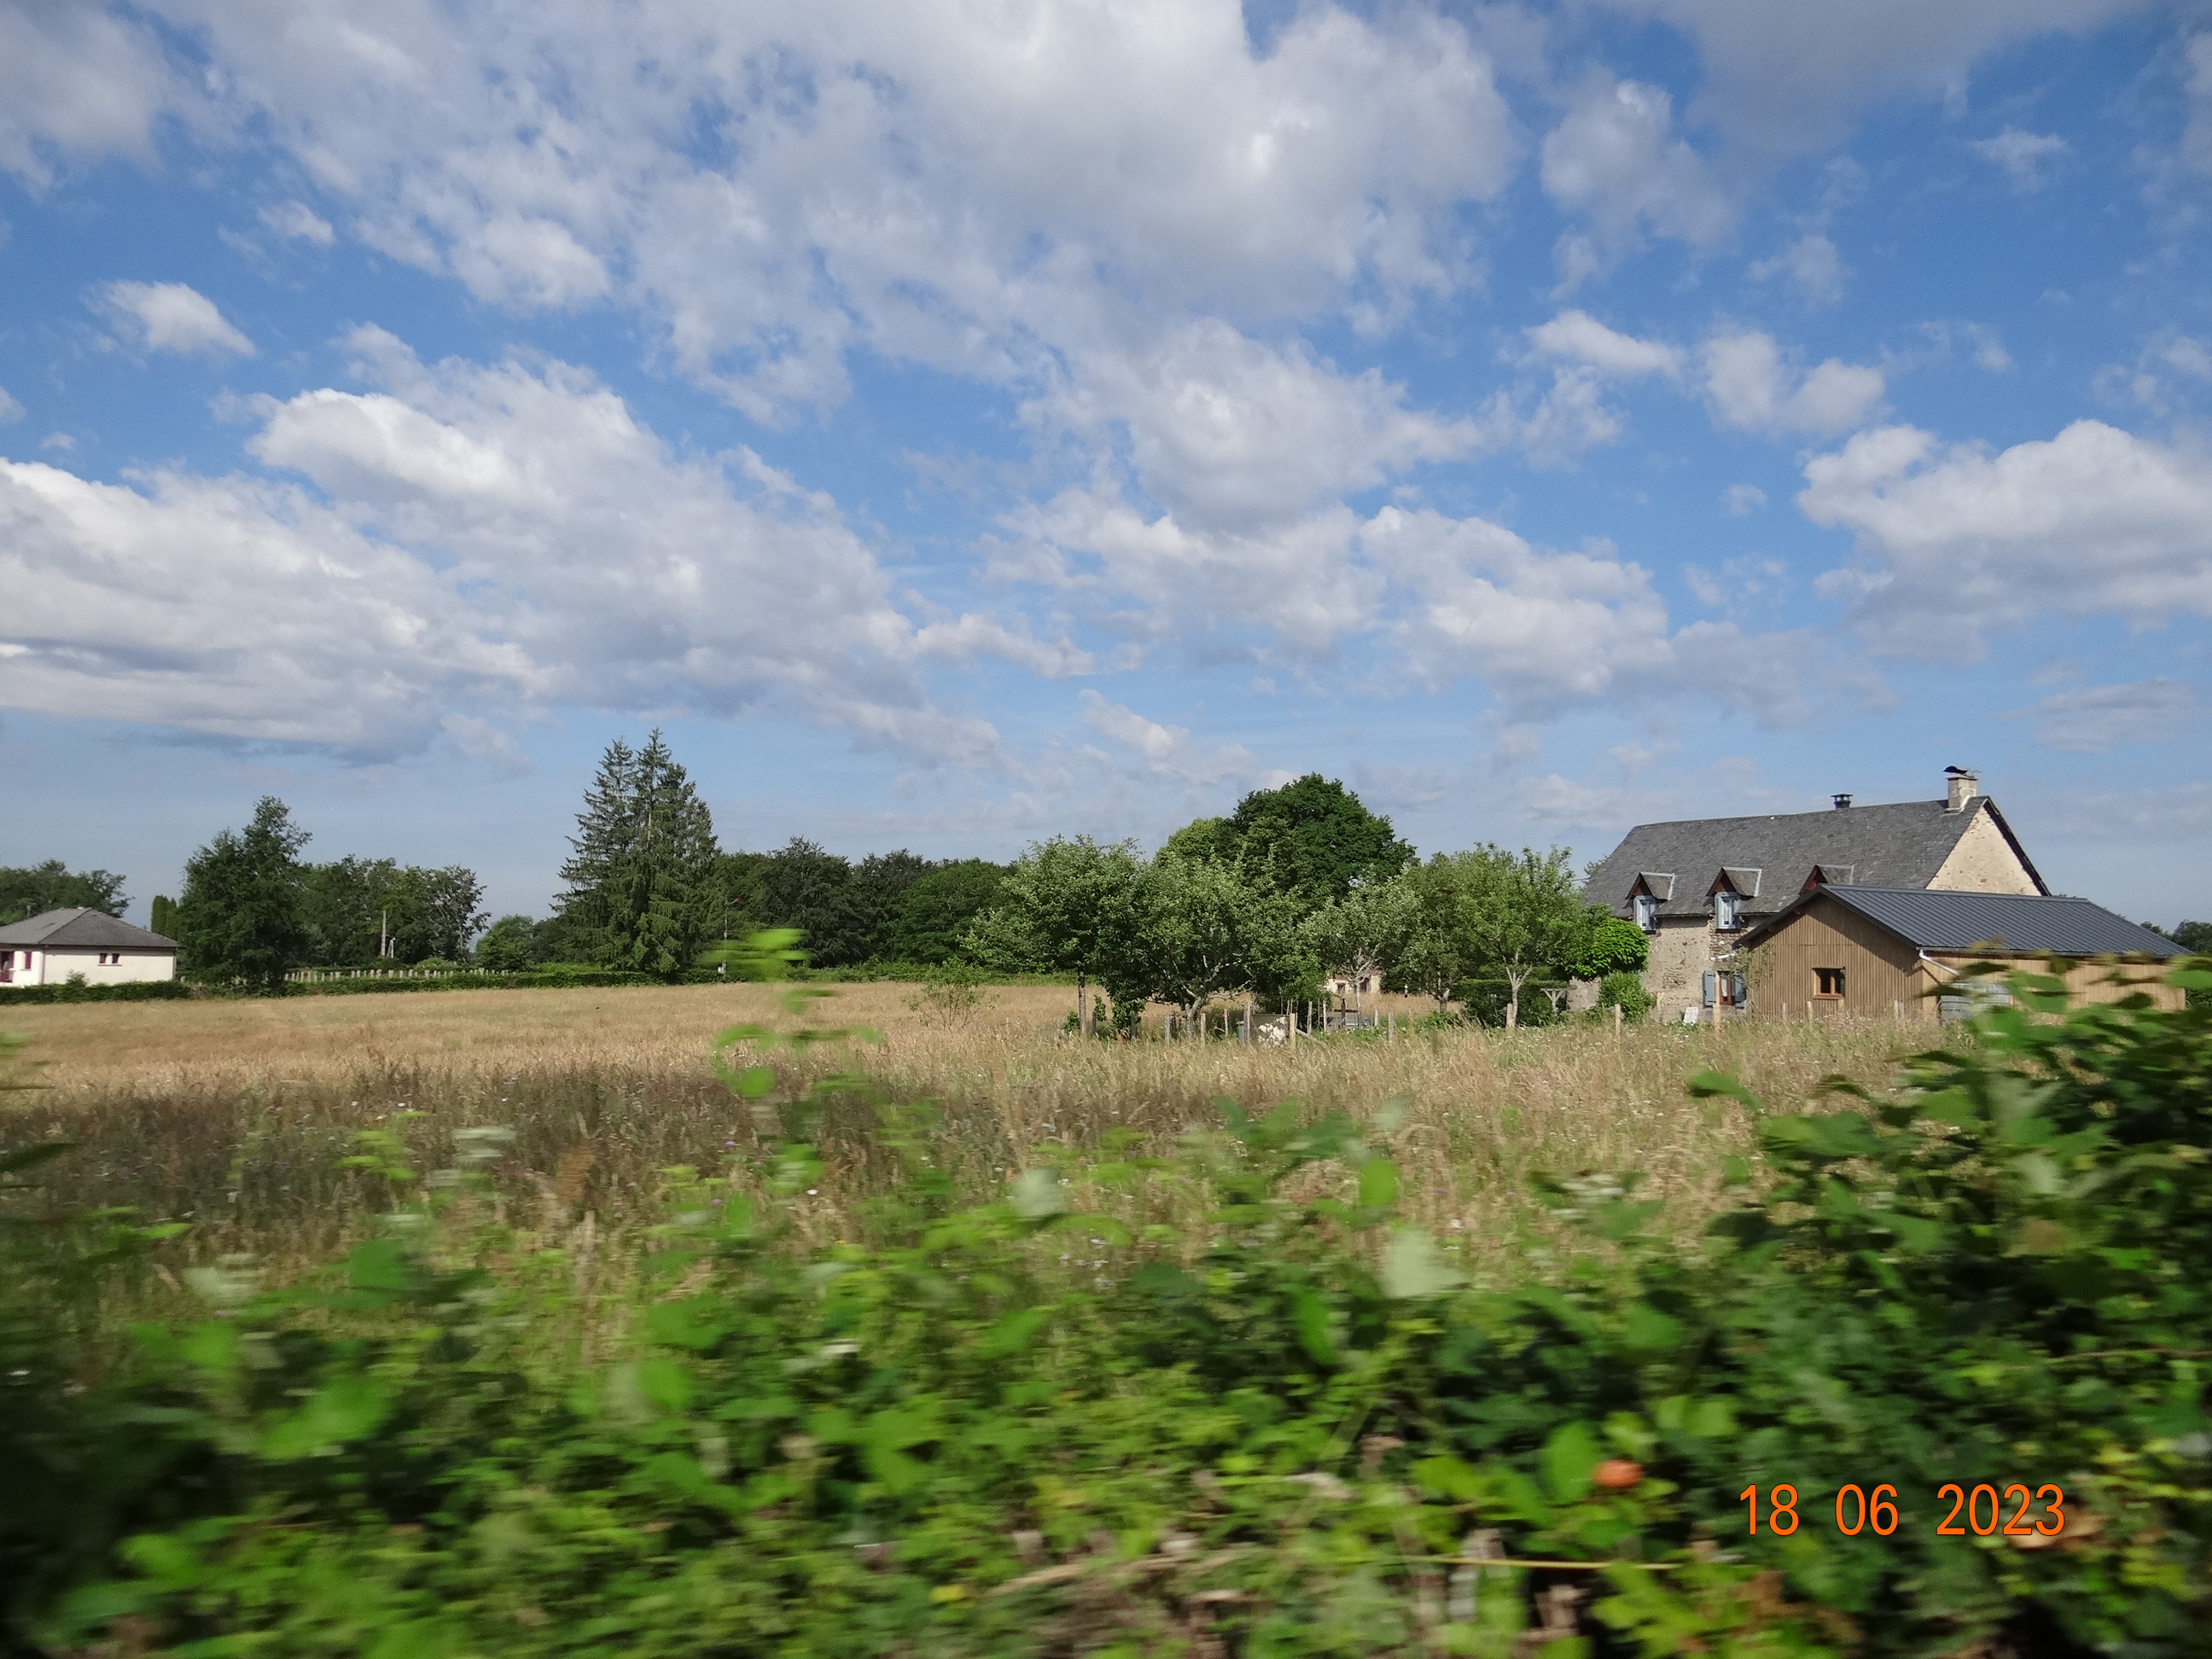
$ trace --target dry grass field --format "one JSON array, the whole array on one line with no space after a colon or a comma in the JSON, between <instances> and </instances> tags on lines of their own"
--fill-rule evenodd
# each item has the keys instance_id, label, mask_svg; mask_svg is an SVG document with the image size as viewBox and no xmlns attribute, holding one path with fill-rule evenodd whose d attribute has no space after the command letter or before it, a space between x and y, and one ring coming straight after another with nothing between
<instances>
[{"instance_id":1,"label":"dry grass field","mask_svg":"<svg viewBox=\"0 0 2212 1659\"><path fill-rule=\"evenodd\" d=\"M452 1161L457 1129L491 1126L511 1132L497 1175L508 1203L555 1206L567 1220L619 1232L651 1212L667 1167L685 1164L753 1183L792 1103L817 1091L800 1127L821 1150L825 1170L805 1204L806 1232L823 1243L865 1228L866 1201L896 1176L879 1130L884 1103L929 1103L931 1157L972 1197L983 1198L1024 1165L1121 1140L1155 1155L1219 1121L1223 1098L1257 1109L1290 1099L1367 1119L1393 1098L1407 1103L1391 1146L1407 1177L1404 1208L1477 1268L1504 1268L1543 1231L1527 1191L1533 1175L1643 1171L1677 1232L1693 1231L1717 1196L1722 1158L1753 1146L1747 1115L1733 1102L1689 1100L1684 1082L1707 1067L1731 1071L1777 1105L1796 1103L1830 1073L1878 1084L1909 1035L1890 1026L1583 1027L1304 1040L1293 1048L1163 1042L1076 1043L1058 1035L1073 994L1063 987L999 988L970 1012L932 1009L915 986L835 986L806 1012L811 1024L872 1028L872 1037L763 1053L778 1081L767 1100L749 1108L717 1080L709 1058L715 1034L742 1020L793 1028L776 988L764 986L471 992L22 1008L9 1014L39 1088L0 1097L0 1147L58 1137L80 1149L55 1166L62 1197L193 1223L177 1255L186 1263L247 1253L276 1268L329 1258L393 1200L391 1182L341 1163L362 1151L362 1133L390 1133L418 1173ZM1206 1201L1185 1182L1161 1182L1106 1201L1133 1222L1188 1227ZM1390 1000L1402 1016L1426 1005Z\"/></svg>"}]
</instances>

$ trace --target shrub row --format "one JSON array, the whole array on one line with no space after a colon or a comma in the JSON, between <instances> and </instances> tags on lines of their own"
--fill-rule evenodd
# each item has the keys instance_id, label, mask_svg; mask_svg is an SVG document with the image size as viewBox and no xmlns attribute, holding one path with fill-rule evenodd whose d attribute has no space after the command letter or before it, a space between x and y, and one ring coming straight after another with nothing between
<instances>
[{"instance_id":1,"label":"shrub row","mask_svg":"<svg viewBox=\"0 0 2212 1659\"><path fill-rule=\"evenodd\" d=\"M195 994L194 988L179 981L169 980L106 985L0 986L0 1007L86 1001L149 1001L187 999Z\"/></svg>"},{"instance_id":2,"label":"shrub row","mask_svg":"<svg viewBox=\"0 0 2212 1659\"><path fill-rule=\"evenodd\" d=\"M459 1170L430 1184L319 1294L254 1298L193 1327L139 1331L134 1360L89 1389L71 1377L62 1338L19 1291L0 1367L0 1489L49 1498L0 1508L0 1572L15 1629L51 1653L110 1636L143 1653L319 1655L1358 1655L1420 1650L1488 1659L1594 1655L2203 1654L2211 1625L2212 1017L2129 1004L2065 1010L2056 981L2022 978L1966 1046L1911 1059L1897 1091L1771 1114L1725 1077L1692 1085L1758 1114L1765 1164L1725 1171L1740 1199L1688 1252L1650 1239L1634 1179L1585 1172L1544 1186L1575 1245L1512 1286L1468 1285L1432 1240L1398 1223L1390 1112L1367 1127L1287 1107L1193 1137L1179 1157L1024 1170L998 1204L955 1211L921 1111L887 1106L882 1138L908 1177L862 1239L805 1246L808 1101L787 1103L775 1161L729 1182L671 1170L634 1349L608 1366L562 1363L611 1313L573 1305L580 1230L566 1251L519 1252ZM1070 1195L1156 1181L1203 1183L1216 1205L1208 1237L1132 1237L1105 1214L1069 1212Z\"/></svg>"}]
</instances>

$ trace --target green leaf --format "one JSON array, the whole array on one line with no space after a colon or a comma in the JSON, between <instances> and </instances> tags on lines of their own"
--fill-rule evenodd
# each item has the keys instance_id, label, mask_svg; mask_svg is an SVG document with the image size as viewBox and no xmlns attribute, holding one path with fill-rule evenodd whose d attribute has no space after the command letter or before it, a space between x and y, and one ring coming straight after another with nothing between
<instances>
[{"instance_id":1,"label":"green leaf","mask_svg":"<svg viewBox=\"0 0 2212 1659\"><path fill-rule=\"evenodd\" d=\"M1680 1339L1683 1328L1678 1320L1640 1300L1631 1306L1626 1323L1626 1336L1630 1347L1648 1351L1672 1348Z\"/></svg>"},{"instance_id":2,"label":"green leaf","mask_svg":"<svg viewBox=\"0 0 2212 1659\"><path fill-rule=\"evenodd\" d=\"M1748 1160L1738 1155L1729 1155L1723 1158L1722 1167L1723 1183L1733 1188L1748 1184L1752 1176L1752 1167Z\"/></svg>"},{"instance_id":3,"label":"green leaf","mask_svg":"<svg viewBox=\"0 0 2212 1659\"><path fill-rule=\"evenodd\" d=\"M10 1152L0 1153L0 1174L20 1174L52 1160L74 1149L74 1142L47 1141L21 1148Z\"/></svg>"},{"instance_id":4,"label":"green leaf","mask_svg":"<svg viewBox=\"0 0 2212 1659\"><path fill-rule=\"evenodd\" d=\"M1044 1308L1030 1308L1012 1311L1000 1317L975 1343L975 1351L980 1357L988 1359L1005 1358L1025 1350L1050 1319L1050 1310Z\"/></svg>"},{"instance_id":5,"label":"green leaf","mask_svg":"<svg viewBox=\"0 0 2212 1659\"><path fill-rule=\"evenodd\" d=\"M1332 1336L1329 1304L1319 1293L1309 1287L1301 1287L1293 1293L1293 1323L1302 1348L1318 1364L1334 1365L1338 1357Z\"/></svg>"},{"instance_id":6,"label":"green leaf","mask_svg":"<svg viewBox=\"0 0 2212 1659\"><path fill-rule=\"evenodd\" d=\"M1685 1086L1692 1099L1725 1097L1735 1099L1755 1113L1762 1109L1759 1102L1740 1080L1729 1074L1710 1070L1694 1075Z\"/></svg>"},{"instance_id":7,"label":"green leaf","mask_svg":"<svg viewBox=\"0 0 2212 1659\"><path fill-rule=\"evenodd\" d=\"M680 1302L656 1304L647 1312L647 1323L649 1334L657 1342L699 1352L714 1348L732 1328L720 1304L713 1298L700 1296Z\"/></svg>"},{"instance_id":8,"label":"green leaf","mask_svg":"<svg viewBox=\"0 0 2212 1659\"><path fill-rule=\"evenodd\" d=\"M1465 1276L1445 1266L1432 1239L1425 1231L1413 1226L1396 1230L1384 1251L1380 1278L1386 1295L1395 1299L1413 1299L1442 1294L1465 1283Z\"/></svg>"},{"instance_id":9,"label":"green leaf","mask_svg":"<svg viewBox=\"0 0 2212 1659\"><path fill-rule=\"evenodd\" d=\"M639 1362L634 1371L637 1386L643 1397L662 1411L678 1415L689 1408L696 1390L695 1380L690 1370L679 1362L666 1358L653 1358Z\"/></svg>"},{"instance_id":10,"label":"green leaf","mask_svg":"<svg viewBox=\"0 0 2212 1659\"><path fill-rule=\"evenodd\" d=\"M1462 1503L1475 1501L1481 1494L1485 1486L1479 1471L1458 1458L1449 1455L1434 1455L1417 1462L1410 1471L1413 1480L1421 1489L1434 1495Z\"/></svg>"},{"instance_id":11,"label":"green leaf","mask_svg":"<svg viewBox=\"0 0 2212 1659\"><path fill-rule=\"evenodd\" d=\"M1389 1209L1395 1206L1400 1195L1401 1182L1396 1165L1388 1158L1376 1158L1363 1164L1358 1174L1358 1201L1363 1206L1377 1209Z\"/></svg>"},{"instance_id":12,"label":"green leaf","mask_svg":"<svg viewBox=\"0 0 2212 1659\"><path fill-rule=\"evenodd\" d=\"M1600 1444L1589 1425L1577 1419L1560 1425L1547 1440L1540 1456L1545 1484L1554 1501L1565 1503L1578 1501L1592 1491L1592 1474L1601 1455Z\"/></svg>"},{"instance_id":13,"label":"green leaf","mask_svg":"<svg viewBox=\"0 0 2212 1659\"><path fill-rule=\"evenodd\" d=\"M389 1417L393 1403L387 1390L376 1378L356 1373L337 1376L325 1382L300 1409L270 1429L263 1437L260 1449L263 1457L277 1462L292 1461L313 1455L368 1436Z\"/></svg>"}]
</instances>

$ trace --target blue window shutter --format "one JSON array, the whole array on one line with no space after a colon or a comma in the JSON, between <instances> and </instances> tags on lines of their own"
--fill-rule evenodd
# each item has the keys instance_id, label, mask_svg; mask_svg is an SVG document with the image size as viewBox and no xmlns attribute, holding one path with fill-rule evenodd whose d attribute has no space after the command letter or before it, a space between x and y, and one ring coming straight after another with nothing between
<instances>
[{"instance_id":1,"label":"blue window shutter","mask_svg":"<svg viewBox=\"0 0 2212 1659\"><path fill-rule=\"evenodd\" d=\"M1704 1005L1708 1007L1715 1006L1717 975L1716 972L1709 970L1703 975L1703 994Z\"/></svg>"}]
</instances>

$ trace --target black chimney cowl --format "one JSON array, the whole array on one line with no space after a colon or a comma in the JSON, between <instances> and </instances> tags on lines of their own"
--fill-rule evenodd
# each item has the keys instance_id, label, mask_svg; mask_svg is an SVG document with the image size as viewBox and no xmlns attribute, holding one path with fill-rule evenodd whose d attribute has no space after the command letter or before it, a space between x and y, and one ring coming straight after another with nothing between
<instances>
[{"instance_id":1,"label":"black chimney cowl","mask_svg":"<svg viewBox=\"0 0 2212 1659\"><path fill-rule=\"evenodd\" d=\"M1846 793L1837 793L1832 797L1834 808L1838 810L1844 810L1850 807L1852 800L1852 794Z\"/></svg>"}]
</instances>

